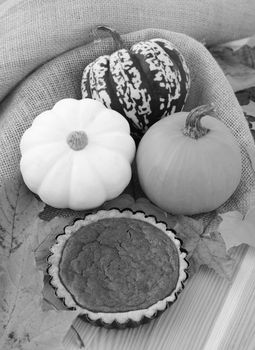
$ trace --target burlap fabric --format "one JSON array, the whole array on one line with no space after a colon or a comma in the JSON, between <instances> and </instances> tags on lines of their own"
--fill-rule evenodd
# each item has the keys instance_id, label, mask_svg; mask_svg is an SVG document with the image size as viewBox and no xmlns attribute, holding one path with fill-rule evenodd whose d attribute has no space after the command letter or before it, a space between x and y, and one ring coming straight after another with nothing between
<instances>
[{"instance_id":1,"label":"burlap fabric","mask_svg":"<svg viewBox=\"0 0 255 350\"><path fill-rule=\"evenodd\" d=\"M98 24L106 24L115 28L121 33L127 33L149 28L159 28L186 34L200 41L205 40L208 45L246 37L255 33L255 0L108 0L0 0L4 1L0 8L0 101L14 86L42 64L66 51L85 44L92 40L89 34L91 26Z\"/></svg>"},{"instance_id":2,"label":"burlap fabric","mask_svg":"<svg viewBox=\"0 0 255 350\"><path fill-rule=\"evenodd\" d=\"M20 155L19 144L22 133L30 126L33 119L44 110L52 108L57 101L63 98L70 97L80 99L81 95L80 87L82 72L86 65L100 55L112 52L114 46L111 38L105 38L100 42L93 42L67 52L48 62L31 74L6 97L1 106L0 115L0 142L1 156L0 177L14 177L18 174ZM243 168L241 183L235 193L222 209L238 209L245 212L249 206L252 191L255 185L255 178L254 173L247 150L254 148L254 143L241 109L232 89L218 65L206 48L199 42L186 35L159 29L147 29L123 35L124 42L129 46L135 42L146 39L161 37L173 42L180 50L186 59L191 72L191 87L185 110L189 110L198 105L213 102L216 107L218 117L229 126L239 143L242 152Z\"/></svg>"}]
</instances>

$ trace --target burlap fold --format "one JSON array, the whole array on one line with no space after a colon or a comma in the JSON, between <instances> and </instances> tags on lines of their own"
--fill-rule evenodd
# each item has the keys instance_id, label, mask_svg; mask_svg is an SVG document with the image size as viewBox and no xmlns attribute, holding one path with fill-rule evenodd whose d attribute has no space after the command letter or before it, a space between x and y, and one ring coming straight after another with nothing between
<instances>
[{"instance_id":1,"label":"burlap fold","mask_svg":"<svg viewBox=\"0 0 255 350\"><path fill-rule=\"evenodd\" d=\"M86 44L92 40L90 33L91 26L98 24L106 24L114 28L122 34L150 28L157 28L184 33L200 41L205 41L210 45L231 40L243 38L255 34L255 0L135 0L45 0L5 0L0 7L0 100L23 79L34 70L47 61L73 48Z\"/></svg>"}]
</instances>

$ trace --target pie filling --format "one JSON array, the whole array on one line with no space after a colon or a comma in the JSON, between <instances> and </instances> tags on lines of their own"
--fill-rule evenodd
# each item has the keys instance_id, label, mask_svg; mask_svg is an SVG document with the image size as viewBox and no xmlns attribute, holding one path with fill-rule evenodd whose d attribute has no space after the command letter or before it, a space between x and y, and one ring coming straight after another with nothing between
<instances>
[{"instance_id":1,"label":"pie filling","mask_svg":"<svg viewBox=\"0 0 255 350\"><path fill-rule=\"evenodd\" d=\"M67 239L63 247L58 271L60 280L77 304L81 307L94 312L123 312L147 308L168 296L176 287L179 276L179 253L173 241L161 230L148 222L136 219L122 217L118 218L105 218L81 227Z\"/></svg>"}]
</instances>

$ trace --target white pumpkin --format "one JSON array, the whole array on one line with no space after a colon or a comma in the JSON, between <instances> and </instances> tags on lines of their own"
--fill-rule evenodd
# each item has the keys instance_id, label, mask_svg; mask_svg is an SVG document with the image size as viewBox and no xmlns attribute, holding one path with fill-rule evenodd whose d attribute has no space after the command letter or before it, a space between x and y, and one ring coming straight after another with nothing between
<instances>
[{"instance_id":1,"label":"white pumpkin","mask_svg":"<svg viewBox=\"0 0 255 350\"><path fill-rule=\"evenodd\" d=\"M125 189L131 178L131 163L135 154L135 144L133 139L130 135L130 128L126 119L119 113L105 107L101 102L91 99L85 99L79 100L69 98L58 101L53 108L42 113L34 119L31 127L26 130L21 139L20 145L21 155L20 168L25 184L47 204L57 208L70 208L76 210L90 209L99 206L107 200L115 198Z\"/></svg>"}]
</instances>

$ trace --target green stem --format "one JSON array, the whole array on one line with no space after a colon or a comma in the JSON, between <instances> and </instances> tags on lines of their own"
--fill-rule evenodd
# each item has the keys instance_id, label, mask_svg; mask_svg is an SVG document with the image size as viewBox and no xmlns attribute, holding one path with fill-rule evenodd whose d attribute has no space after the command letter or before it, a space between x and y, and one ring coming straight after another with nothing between
<instances>
[{"instance_id":1,"label":"green stem","mask_svg":"<svg viewBox=\"0 0 255 350\"><path fill-rule=\"evenodd\" d=\"M201 125L201 118L211 113L215 112L215 107L213 103L210 104L206 105L202 105L198 107L197 107L190 111L186 119L185 126L183 130L183 134L194 139L198 139L203 136L207 134L210 130Z\"/></svg>"},{"instance_id":2,"label":"green stem","mask_svg":"<svg viewBox=\"0 0 255 350\"><path fill-rule=\"evenodd\" d=\"M102 31L110 33L115 43L117 51L118 50L124 48L124 44L122 39L119 33L114 29L108 26L104 25L97 25L92 29L92 33L95 38L101 39L99 33L98 35L98 31L102 30Z\"/></svg>"},{"instance_id":3,"label":"green stem","mask_svg":"<svg viewBox=\"0 0 255 350\"><path fill-rule=\"evenodd\" d=\"M74 130L76 131L72 131L67 137L66 141L69 146L72 150L77 151L84 149L87 146L88 142L88 138L86 133L82 130Z\"/></svg>"}]
</instances>

